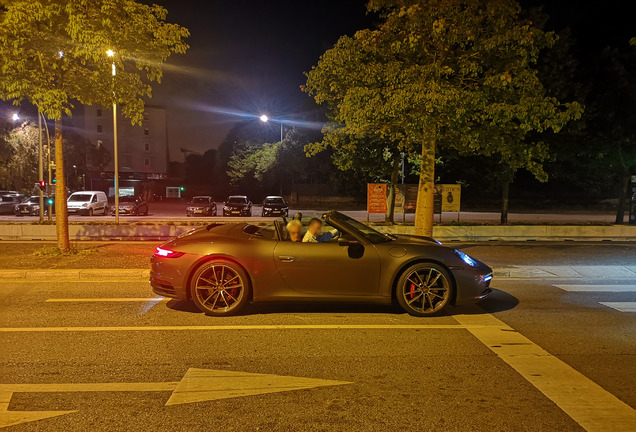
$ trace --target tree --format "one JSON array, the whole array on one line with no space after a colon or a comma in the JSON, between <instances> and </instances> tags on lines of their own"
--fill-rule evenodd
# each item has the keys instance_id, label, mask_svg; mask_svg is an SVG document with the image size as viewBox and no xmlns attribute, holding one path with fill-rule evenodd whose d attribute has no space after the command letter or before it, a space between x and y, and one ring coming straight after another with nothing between
<instances>
[{"instance_id":1,"label":"tree","mask_svg":"<svg viewBox=\"0 0 636 432\"><path fill-rule=\"evenodd\" d=\"M3 183L5 188L22 192L28 194L32 193L38 177L38 127L26 121L20 126L11 130L6 137L7 150L7 156L0 172L3 176L1 183Z\"/></svg>"},{"instance_id":2,"label":"tree","mask_svg":"<svg viewBox=\"0 0 636 432\"><path fill-rule=\"evenodd\" d=\"M2 63L0 78L0 97L18 104L23 101L29 102L48 118L55 121L56 203L56 219L58 246L61 251L69 251L68 222L64 168L62 117L71 115L71 110L75 103L109 106L116 101L123 113L133 123L141 123L145 98L151 96L151 83L162 79L162 65L172 53L185 53L188 47L182 40L190 34L185 28L166 22L167 11L162 6L142 4L131 0L0 0L0 56ZM106 56L107 49L116 51L113 59ZM111 62L116 66L117 76L112 76Z\"/></svg>"},{"instance_id":3,"label":"tree","mask_svg":"<svg viewBox=\"0 0 636 432\"><path fill-rule=\"evenodd\" d=\"M382 21L377 29L359 31L352 37L342 37L333 48L324 53L319 62L309 73L305 89L319 102L327 105L334 120L342 125L341 132L355 137L376 136L396 144L399 150L420 154L421 160L416 217L416 233L432 235L435 161L437 146L451 146L460 152L496 156L513 169L522 167L536 171L544 149L541 145L533 150L524 145L525 134L533 130L557 129L580 112L579 104L563 104L547 95L536 73L535 65L540 50L554 43L554 35L539 28L520 16L520 6L513 0L370 0L368 8L381 14Z\"/></svg>"}]
</instances>

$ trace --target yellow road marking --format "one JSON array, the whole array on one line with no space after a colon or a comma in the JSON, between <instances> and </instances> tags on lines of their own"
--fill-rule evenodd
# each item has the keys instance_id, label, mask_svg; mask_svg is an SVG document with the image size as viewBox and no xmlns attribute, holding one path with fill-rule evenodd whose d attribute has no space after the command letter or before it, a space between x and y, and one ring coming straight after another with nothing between
<instances>
[{"instance_id":1,"label":"yellow road marking","mask_svg":"<svg viewBox=\"0 0 636 432\"><path fill-rule=\"evenodd\" d=\"M495 317L475 307L475 314L453 316L459 323L465 326L470 332L552 401L587 431L594 432L632 432L636 430L636 411L585 376L549 353Z\"/></svg>"},{"instance_id":2,"label":"yellow road marking","mask_svg":"<svg viewBox=\"0 0 636 432\"><path fill-rule=\"evenodd\" d=\"M120 382L113 383L52 383L30 384L0 384L0 392L27 393L71 392L140 392L163 391L173 391L179 382L136 382L132 383Z\"/></svg>"},{"instance_id":3,"label":"yellow road marking","mask_svg":"<svg viewBox=\"0 0 636 432\"><path fill-rule=\"evenodd\" d=\"M54 298L45 300L45 302L148 302L168 300L167 298L163 297L156 297L152 298Z\"/></svg>"},{"instance_id":4,"label":"yellow road marking","mask_svg":"<svg viewBox=\"0 0 636 432\"><path fill-rule=\"evenodd\" d=\"M375 325L344 325L340 324L328 325L225 325L193 326L154 326L90 327L32 327L0 328L0 333L17 332L88 332L111 331L196 331L236 330L256 330L323 329L327 330L340 329L418 329L467 329L473 326L457 325ZM482 324L476 327L484 327Z\"/></svg>"}]
</instances>

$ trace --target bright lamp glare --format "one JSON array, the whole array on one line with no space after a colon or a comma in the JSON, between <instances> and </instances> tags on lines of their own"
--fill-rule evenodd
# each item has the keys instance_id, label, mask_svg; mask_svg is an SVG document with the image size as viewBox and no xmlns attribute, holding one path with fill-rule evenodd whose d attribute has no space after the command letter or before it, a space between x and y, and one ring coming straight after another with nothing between
<instances>
[{"instance_id":1,"label":"bright lamp glare","mask_svg":"<svg viewBox=\"0 0 636 432\"><path fill-rule=\"evenodd\" d=\"M12 120L14 121L18 121L20 119L19 114L15 113L12 116Z\"/></svg>"},{"instance_id":2,"label":"bright lamp glare","mask_svg":"<svg viewBox=\"0 0 636 432\"><path fill-rule=\"evenodd\" d=\"M109 57L113 57L114 55L114 51L109 49L106 53Z\"/></svg>"},{"instance_id":3,"label":"bright lamp glare","mask_svg":"<svg viewBox=\"0 0 636 432\"><path fill-rule=\"evenodd\" d=\"M260 120L263 122L267 122L269 119L267 115L264 114L260 116Z\"/></svg>"}]
</instances>

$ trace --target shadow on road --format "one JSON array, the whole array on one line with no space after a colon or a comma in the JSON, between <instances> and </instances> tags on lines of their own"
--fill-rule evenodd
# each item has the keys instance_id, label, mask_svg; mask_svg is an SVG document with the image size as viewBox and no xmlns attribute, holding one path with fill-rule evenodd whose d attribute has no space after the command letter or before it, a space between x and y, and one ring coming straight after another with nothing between
<instances>
[{"instance_id":1,"label":"shadow on road","mask_svg":"<svg viewBox=\"0 0 636 432\"><path fill-rule=\"evenodd\" d=\"M331 314L335 313L352 314L378 314L407 315L398 305L382 305L359 303L302 302L292 303L282 302L278 303L256 303L248 304L242 312L236 315L241 316L293 313L318 313ZM450 307L438 316L450 316L458 314L490 313L505 311L515 308L519 302L517 298L503 291L493 289L492 294L486 299L478 303L481 308L467 307ZM202 313L191 301L171 300L166 304L169 309L190 313Z\"/></svg>"}]
</instances>

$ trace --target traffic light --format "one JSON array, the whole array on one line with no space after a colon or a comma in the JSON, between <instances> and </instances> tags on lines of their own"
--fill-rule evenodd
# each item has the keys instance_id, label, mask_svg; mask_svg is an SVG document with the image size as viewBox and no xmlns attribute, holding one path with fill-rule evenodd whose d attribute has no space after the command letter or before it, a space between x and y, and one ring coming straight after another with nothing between
<instances>
[{"instance_id":1,"label":"traffic light","mask_svg":"<svg viewBox=\"0 0 636 432\"><path fill-rule=\"evenodd\" d=\"M57 183L56 182L56 178L53 178L52 181L53 184Z\"/></svg>"},{"instance_id":2,"label":"traffic light","mask_svg":"<svg viewBox=\"0 0 636 432\"><path fill-rule=\"evenodd\" d=\"M46 187L46 183L43 179L42 181L39 181L39 186L41 191L44 191Z\"/></svg>"},{"instance_id":3,"label":"traffic light","mask_svg":"<svg viewBox=\"0 0 636 432\"><path fill-rule=\"evenodd\" d=\"M185 191L185 187L181 186L180 189L181 192Z\"/></svg>"},{"instance_id":4,"label":"traffic light","mask_svg":"<svg viewBox=\"0 0 636 432\"><path fill-rule=\"evenodd\" d=\"M53 199L51 198L49 198L47 202L48 205L53 205L54 203Z\"/></svg>"}]
</instances>

